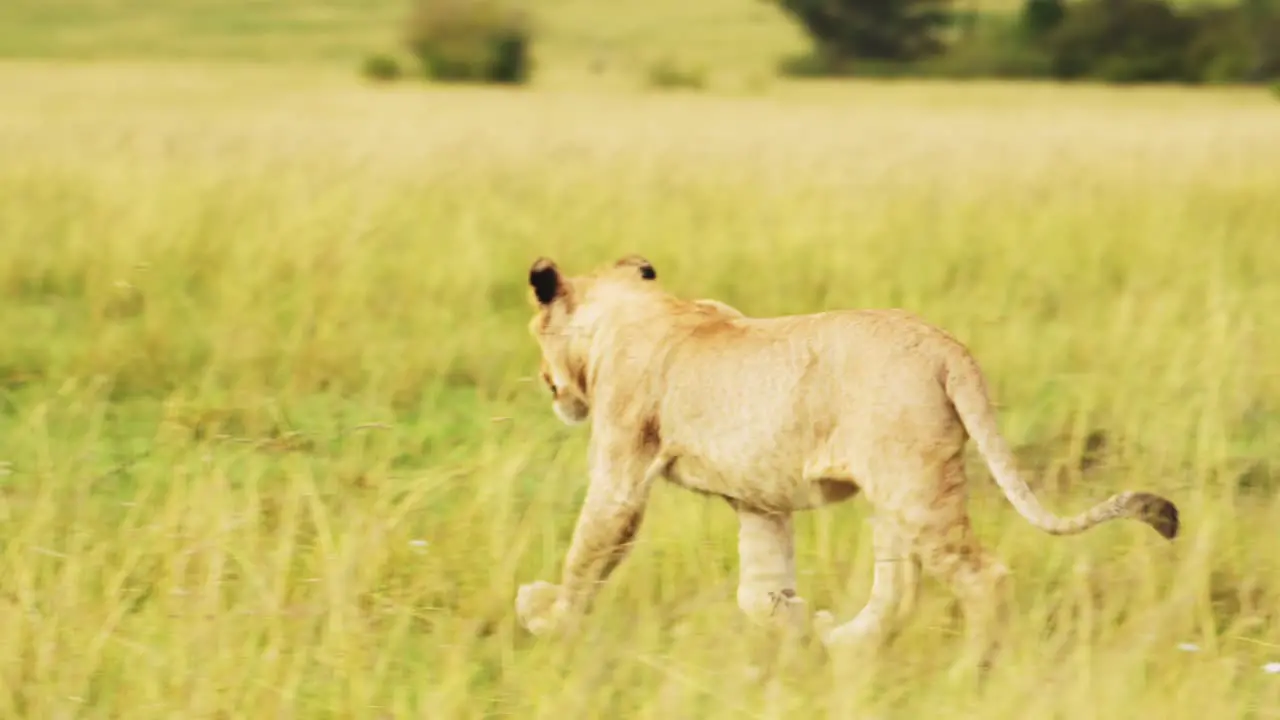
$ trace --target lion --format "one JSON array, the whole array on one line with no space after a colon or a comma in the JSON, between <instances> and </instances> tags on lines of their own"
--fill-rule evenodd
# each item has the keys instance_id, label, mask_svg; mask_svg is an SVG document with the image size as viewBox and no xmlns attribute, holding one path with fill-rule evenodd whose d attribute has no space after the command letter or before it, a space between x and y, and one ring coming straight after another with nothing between
<instances>
[{"instance_id":1,"label":"lion","mask_svg":"<svg viewBox=\"0 0 1280 720\"><path fill-rule=\"evenodd\" d=\"M1022 517L1049 535L1072 535L1121 517L1142 521L1170 541L1179 533L1179 511L1170 500L1148 492L1123 491L1075 516L1061 517L1046 510L1019 475L1014 455L999 430L982 371L966 346L945 331L902 309L851 309L778 317L751 317L716 299L684 300L662 289L652 264L635 254L580 276L566 276L550 258L538 257L527 274L535 312L528 327L541 352L540 373L556 417L570 426L590 422L588 487L557 586L541 580L519 587L515 605L521 625L537 636L567 631L588 611L598 590L628 553L644 517L649 490L659 480L727 501L739 518L737 604L749 620L766 626L818 636L824 647L875 650L899 628L911 611L922 571L942 581L958 599L968 638L984 657L1008 608L1008 568L976 539L969 519L962 453L971 437L1005 497ZM841 624L826 610L811 616L796 589L792 514L843 502L857 495L869 502L875 562L869 600L852 618Z\"/></svg>"}]
</instances>

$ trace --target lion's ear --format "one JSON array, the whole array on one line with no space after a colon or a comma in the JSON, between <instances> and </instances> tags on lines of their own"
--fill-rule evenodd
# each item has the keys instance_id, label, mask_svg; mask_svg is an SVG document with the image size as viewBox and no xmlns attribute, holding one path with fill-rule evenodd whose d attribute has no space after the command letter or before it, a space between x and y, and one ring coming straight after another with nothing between
<instances>
[{"instance_id":1,"label":"lion's ear","mask_svg":"<svg viewBox=\"0 0 1280 720\"><path fill-rule=\"evenodd\" d=\"M645 280L653 280L657 278L656 271L651 263L646 259L641 256L632 254L621 259L615 264L615 267L631 267L636 268L641 278Z\"/></svg>"},{"instance_id":2,"label":"lion's ear","mask_svg":"<svg viewBox=\"0 0 1280 720\"><path fill-rule=\"evenodd\" d=\"M563 290L563 282L559 270L554 261L544 257L539 257L532 265L529 272L529 282L539 303L543 305L550 304Z\"/></svg>"}]
</instances>

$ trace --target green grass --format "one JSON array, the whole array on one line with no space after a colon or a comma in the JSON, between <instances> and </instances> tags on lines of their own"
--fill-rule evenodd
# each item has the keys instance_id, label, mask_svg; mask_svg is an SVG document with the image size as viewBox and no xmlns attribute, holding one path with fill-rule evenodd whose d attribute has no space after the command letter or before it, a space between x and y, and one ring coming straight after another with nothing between
<instances>
[{"instance_id":1,"label":"green grass","mask_svg":"<svg viewBox=\"0 0 1280 720\"><path fill-rule=\"evenodd\" d=\"M663 56L647 38L685 47L659 20L669 14L760 11L744 3L659 4L647 29L640 5L610 13L576 0L547 1L560 36L546 87L519 90L363 84L355 71L396 6L289 2L254 11L275 18L257 39L234 30L249 2L223 4L211 23L190 23L197 5L98 5L94 21L70 4L11 0L0 15L0 55L131 59L124 63L3 62L0 72L0 717L676 717L1267 718L1280 716L1280 682L1259 667L1280 658L1280 373L1280 255L1280 123L1266 92L992 84L779 82L754 96L609 92L574 80L594 45L569 43L570 28L595 28L622 57ZM724 504L661 487L634 552L606 588L578 644L534 640L516 626L511 606L519 583L556 578L583 491L585 433L558 424L538 383L524 279L531 260L544 253L575 270L640 251L676 293L722 299L756 315L859 306L906 306L956 333L986 367L1008 434L1047 504L1067 513L1123 487L1162 491L1183 508L1184 536L1169 544L1138 524L1113 524L1076 538L1048 538L1020 520L976 461L972 475L977 530L1014 570L1018 613L1005 638L1007 653L983 688L948 682L960 628L950 596L931 582L918 616L878 667L836 667L817 652L783 652L742 625L735 603L735 519ZM865 504L859 501L797 517L802 596L847 618L865 600L871 579ZM741 25L718 31L756 45L702 45L714 66L742 73L787 43L784 26L760 23L772 46ZM145 48L136 28L188 21L193 43ZM363 18L299 32L300 18L327 6ZM1087 436L1106 438L1100 460L1081 470ZM223 59L270 59L275 67L224 64Z\"/></svg>"},{"instance_id":2,"label":"green grass","mask_svg":"<svg viewBox=\"0 0 1280 720\"><path fill-rule=\"evenodd\" d=\"M1280 685L1258 667L1280 655L1275 449L1280 438L1275 228L1280 226L1280 137L1271 100L1253 94L908 84L786 87L767 98L360 87L348 74L232 69L198 74L144 67L0 68L7 111L0 120L1 460L0 715L28 717L288 716L293 717L812 716L857 707L881 717L1271 717L1280 703ZM1009 630L1007 658L984 689L949 685L943 676L959 630L949 596L931 584L919 617L880 667L835 671L816 654L771 658L769 642L742 630L735 604L734 518L724 505L663 488L634 553L607 588L580 645L532 641L513 622L516 585L556 575L583 489L583 434L558 425L538 384L523 281L530 260L544 252L577 269L635 251L648 255L675 292L722 298L755 315L887 304L914 309L969 342L991 376L1008 432L1052 506L1073 511L1121 486L1161 490L1183 506L1186 536L1169 545L1141 526L1112 525L1074 539L1036 533L997 496L985 471L973 472L979 533L1015 568L1019 617ZM801 592L815 605L851 614L865 598L871 576L861 502L800 517ZM1072 468L1089 431L1109 439L1104 461L1084 474Z\"/></svg>"}]
</instances>

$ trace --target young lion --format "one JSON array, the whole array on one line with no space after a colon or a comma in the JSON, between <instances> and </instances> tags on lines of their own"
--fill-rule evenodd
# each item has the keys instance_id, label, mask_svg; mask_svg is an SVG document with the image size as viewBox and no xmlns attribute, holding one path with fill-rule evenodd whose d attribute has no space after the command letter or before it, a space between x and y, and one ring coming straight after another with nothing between
<instances>
[{"instance_id":1,"label":"young lion","mask_svg":"<svg viewBox=\"0 0 1280 720\"><path fill-rule=\"evenodd\" d=\"M909 610L922 569L946 583L960 601L970 638L985 648L1006 604L1006 567L977 542L968 519L962 451L971 436L1005 496L1022 516L1048 534L1075 534L1116 518L1140 519L1170 540L1179 532L1178 510L1169 500L1146 492L1122 492L1076 516L1064 519L1047 511L1018 476L1012 452L1000 434L979 367L961 342L904 310L853 310L753 319L716 300L682 301L659 288L652 264L635 255L586 275L569 278L550 259L538 258L528 274L537 310L529 326L541 349L541 378L551 391L553 412L567 425L592 420L589 456L590 482L558 586L540 581L520 587L515 604L521 623L535 635L562 630L587 611L598 588L626 554L640 524L651 485L658 478L729 501L739 517L739 607L757 622L803 631L810 621L803 601L796 595L791 513L842 501L862 492L873 507L874 579L868 602L850 621L837 625L828 612L812 619L824 645L874 648L894 631Z\"/></svg>"}]
</instances>

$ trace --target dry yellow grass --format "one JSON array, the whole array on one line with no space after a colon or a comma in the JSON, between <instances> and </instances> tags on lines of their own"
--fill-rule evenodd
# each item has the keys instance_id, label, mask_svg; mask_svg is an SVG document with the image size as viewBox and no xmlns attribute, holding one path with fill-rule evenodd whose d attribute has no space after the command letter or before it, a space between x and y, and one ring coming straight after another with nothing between
<instances>
[{"instance_id":1,"label":"dry yellow grass","mask_svg":"<svg viewBox=\"0 0 1280 720\"><path fill-rule=\"evenodd\" d=\"M922 84L777 87L766 97L359 87L350 76L305 71L18 64L0 67L0 474L0 717L682 717L1263 718L1280 716L1280 680L1259 667L1280 658L1280 507L1275 456L1280 443L1280 236L1280 131L1274 102L1255 94ZM740 625L735 604L734 518L724 505L664 488L633 555L612 580L578 645L531 641L510 612L517 584L556 574L583 488L583 434L558 426L532 376L537 356L525 331L524 272L538 253L579 268L641 251L679 293L722 298L755 315L848 306L906 306L956 332L982 360L1003 409L1002 422L1053 508L1073 511L1121 486L1148 486L1182 505L1185 535L1170 545L1140 526L1112 525L1073 539L1034 532L999 497L984 470L972 474L978 530L1014 569L1020 614L1008 630L1007 654L983 688L947 683L957 629L948 596L931 584L920 616L879 667L834 668L816 651L779 652ZM871 575L861 502L800 517L801 594L846 616L863 602ZM1109 441L1101 463L1080 472L1081 445L1091 431Z\"/></svg>"}]
</instances>

